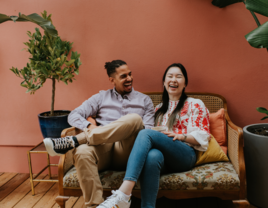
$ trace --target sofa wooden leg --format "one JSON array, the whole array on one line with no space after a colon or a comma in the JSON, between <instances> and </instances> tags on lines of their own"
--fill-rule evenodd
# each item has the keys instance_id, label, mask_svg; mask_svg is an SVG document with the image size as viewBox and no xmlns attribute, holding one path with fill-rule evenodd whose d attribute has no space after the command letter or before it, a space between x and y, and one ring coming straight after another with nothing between
<instances>
[{"instance_id":1,"label":"sofa wooden leg","mask_svg":"<svg viewBox=\"0 0 268 208\"><path fill-rule=\"evenodd\" d=\"M233 200L233 204L237 205L236 206L236 207L241 208L249 208L250 206L250 202L249 204L248 200Z\"/></svg>"},{"instance_id":2,"label":"sofa wooden leg","mask_svg":"<svg viewBox=\"0 0 268 208\"><path fill-rule=\"evenodd\" d=\"M56 198L56 202L61 208L65 208L65 202L71 197L65 196L57 196Z\"/></svg>"}]
</instances>

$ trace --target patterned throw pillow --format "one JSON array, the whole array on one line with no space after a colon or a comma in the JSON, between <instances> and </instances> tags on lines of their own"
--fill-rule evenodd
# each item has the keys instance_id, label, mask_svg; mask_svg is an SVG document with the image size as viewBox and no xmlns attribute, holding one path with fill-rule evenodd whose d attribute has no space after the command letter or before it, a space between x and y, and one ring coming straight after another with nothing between
<instances>
[{"instance_id":1,"label":"patterned throw pillow","mask_svg":"<svg viewBox=\"0 0 268 208\"><path fill-rule=\"evenodd\" d=\"M207 163L225 161L229 161L228 157L226 155L221 148L216 140L212 134L211 133L211 138L209 142L209 146L207 150L205 152L199 151L196 152L197 158L196 166L199 165Z\"/></svg>"}]
</instances>

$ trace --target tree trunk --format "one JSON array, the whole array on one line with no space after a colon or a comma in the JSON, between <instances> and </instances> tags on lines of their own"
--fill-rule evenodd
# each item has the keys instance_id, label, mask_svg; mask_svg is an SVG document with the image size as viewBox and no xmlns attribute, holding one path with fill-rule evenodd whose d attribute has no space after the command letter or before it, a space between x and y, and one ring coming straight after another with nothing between
<instances>
[{"instance_id":1,"label":"tree trunk","mask_svg":"<svg viewBox=\"0 0 268 208\"><path fill-rule=\"evenodd\" d=\"M55 78L52 78L52 98L51 109L50 116L54 116L54 108L55 94Z\"/></svg>"}]
</instances>

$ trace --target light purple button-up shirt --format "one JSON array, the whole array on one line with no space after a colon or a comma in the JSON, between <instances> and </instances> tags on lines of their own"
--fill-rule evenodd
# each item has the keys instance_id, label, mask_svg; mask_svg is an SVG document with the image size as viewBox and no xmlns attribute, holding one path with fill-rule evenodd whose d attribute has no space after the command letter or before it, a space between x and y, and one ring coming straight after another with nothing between
<instances>
[{"instance_id":1,"label":"light purple button-up shirt","mask_svg":"<svg viewBox=\"0 0 268 208\"><path fill-rule=\"evenodd\" d=\"M132 87L132 91L122 97L121 95L117 93L115 89L111 89L106 91L101 91L97 94L94 95L87 100L83 102L81 106L78 107L69 114L68 119L69 125L73 126L82 130L88 126L90 122L86 120L89 116L96 116L96 122L101 126L106 125L130 113L135 113L140 115L143 121L145 128L150 128L154 126L154 107L152 101L149 96L142 93L135 91Z\"/></svg>"}]
</instances>

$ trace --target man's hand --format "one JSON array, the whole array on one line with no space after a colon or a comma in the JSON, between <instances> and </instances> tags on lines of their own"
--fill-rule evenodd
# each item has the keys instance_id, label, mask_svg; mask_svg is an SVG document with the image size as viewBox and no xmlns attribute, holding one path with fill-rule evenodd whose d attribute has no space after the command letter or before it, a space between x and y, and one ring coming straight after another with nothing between
<instances>
[{"instance_id":1,"label":"man's hand","mask_svg":"<svg viewBox=\"0 0 268 208\"><path fill-rule=\"evenodd\" d=\"M97 128L99 127L93 124L91 124L87 127L89 130L94 130L92 129Z\"/></svg>"}]
</instances>

